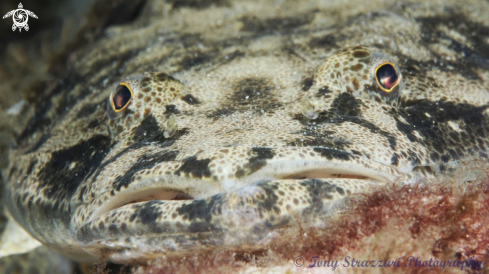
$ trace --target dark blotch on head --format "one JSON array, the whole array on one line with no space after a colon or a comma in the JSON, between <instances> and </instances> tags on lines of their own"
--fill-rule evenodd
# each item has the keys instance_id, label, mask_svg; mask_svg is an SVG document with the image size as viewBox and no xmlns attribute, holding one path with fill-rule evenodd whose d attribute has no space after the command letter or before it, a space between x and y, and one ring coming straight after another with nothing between
<instances>
[{"instance_id":1,"label":"dark blotch on head","mask_svg":"<svg viewBox=\"0 0 489 274\"><path fill-rule=\"evenodd\" d=\"M181 97L180 99L191 105L201 104L200 103L200 101L198 99L193 96L189 94L186 95Z\"/></svg>"},{"instance_id":2,"label":"dark blotch on head","mask_svg":"<svg viewBox=\"0 0 489 274\"><path fill-rule=\"evenodd\" d=\"M329 88L328 86L324 86L320 88L319 88L317 93L316 96L316 97L320 97L330 93L332 92Z\"/></svg>"},{"instance_id":3,"label":"dark blotch on head","mask_svg":"<svg viewBox=\"0 0 489 274\"><path fill-rule=\"evenodd\" d=\"M270 112L282 105L274 96L272 92L273 88L265 78L245 78L238 81L233 84L235 91L234 93L227 101L224 108L215 111L206 115L210 118L216 118L237 112L251 111L256 112L266 111Z\"/></svg>"},{"instance_id":4,"label":"dark blotch on head","mask_svg":"<svg viewBox=\"0 0 489 274\"><path fill-rule=\"evenodd\" d=\"M195 66L204 64L209 62L212 60L212 56L206 53L198 52L191 52L190 54L184 57L180 63L182 69L184 70L188 70L193 67Z\"/></svg>"},{"instance_id":5,"label":"dark blotch on head","mask_svg":"<svg viewBox=\"0 0 489 274\"><path fill-rule=\"evenodd\" d=\"M333 102L330 112L331 111L335 112L341 115L352 116L358 116L360 115L360 111L361 101L357 99L352 95L348 93L341 93Z\"/></svg>"},{"instance_id":6,"label":"dark blotch on head","mask_svg":"<svg viewBox=\"0 0 489 274\"><path fill-rule=\"evenodd\" d=\"M176 107L175 105L167 105L165 106L166 110L166 111L163 113L167 115L174 114L180 114L180 112Z\"/></svg>"},{"instance_id":7,"label":"dark blotch on head","mask_svg":"<svg viewBox=\"0 0 489 274\"><path fill-rule=\"evenodd\" d=\"M381 129L374 124L360 117L360 108L362 105L361 101L348 93L340 93L334 100L329 110L319 113L319 117L312 121L315 123L313 125L311 120L306 118L301 114L294 117L296 119L300 121L305 127L302 132L312 131L312 128L316 127L315 124L330 123L339 124L345 122L349 122L354 123L369 129L372 132L376 134L380 134L386 138L392 150L396 148L396 138L389 133Z\"/></svg>"},{"instance_id":8,"label":"dark blotch on head","mask_svg":"<svg viewBox=\"0 0 489 274\"><path fill-rule=\"evenodd\" d=\"M301 87L302 85L302 91L308 91L313 84L314 84L314 79L311 75L311 77L306 78L302 80Z\"/></svg>"},{"instance_id":9,"label":"dark blotch on head","mask_svg":"<svg viewBox=\"0 0 489 274\"><path fill-rule=\"evenodd\" d=\"M314 48L315 47L325 48L329 48L336 47L336 45L337 41L343 39L343 37L337 37L333 34L328 34L328 35L318 38L314 38L310 40L309 45Z\"/></svg>"},{"instance_id":10,"label":"dark blotch on head","mask_svg":"<svg viewBox=\"0 0 489 274\"><path fill-rule=\"evenodd\" d=\"M111 149L110 138L104 135L96 135L85 141L80 141L77 145L60 150L53 153L51 158L38 173L39 185L37 189L45 198L43 203L39 206L33 208L32 216L47 215L44 219L51 220L54 218L59 218L64 222L69 223L71 214L68 207L73 195L76 191L82 182L92 175L100 166L108 151ZM55 205L51 201L56 201ZM74 167L71 163L75 163Z\"/></svg>"},{"instance_id":11,"label":"dark blotch on head","mask_svg":"<svg viewBox=\"0 0 489 274\"><path fill-rule=\"evenodd\" d=\"M435 56L431 59L439 60L444 59L444 65L440 65L440 62L436 63L432 61L424 62L414 61L418 68L429 68L434 67L438 70L446 71L450 73L456 72L470 79L481 79L476 69L489 70L489 45L485 40L489 33L489 27L482 23L453 9L447 9L446 11L437 16L420 17L415 18L420 27L423 38L422 42L425 47L438 43L442 40L447 41L447 48L459 54L464 54L463 63L454 57L450 60L446 60L445 56L434 51L430 52ZM454 39L443 30L440 26L445 26L452 31L464 34L464 38L468 41L464 42ZM477 33L477 35L469 35L473 33ZM473 47L467 45L478 45Z\"/></svg>"},{"instance_id":12,"label":"dark blotch on head","mask_svg":"<svg viewBox=\"0 0 489 274\"><path fill-rule=\"evenodd\" d=\"M151 168L155 165L161 162L171 161L175 160L176 156L178 155L178 151L164 151L151 155L143 156L139 158L135 164L133 164L131 168L122 176L118 176L115 180L113 184L115 189L118 191L123 187L127 187L131 182L133 175L141 170Z\"/></svg>"},{"instance_id":13,"label":"dark blotch on head","mask_svg":"<svg viewBox=\"0 0 489 274\"><path fill-rule=\"evenodd\" d=\"M337 159L340 160L349 160L351 155L351 154L345 151L341 151L333 149L325 148L314 148L314 151L320 153L321 155L329 160Z\"/></svg>"},{"instance_id":14,"label":"dark blotch on head","mask_svg":"<svg viewBox=\"0 0 489 274\"><path fill-rule=\"evenodd\" d=\"M161 128L158 124L155 117L151 114L144 118L138 127L134 129L134 133L133 138L134 142L145 141L154 141L163 142L167 139L163 136L163 132Z\"/></svg>"},{"instance_id":15,"label":"dark blotch on head","mask_svg":"<svg viewBox=\"0 0 489 274\"><path fill-rule=\"evenodd\" d=\"M152 206L154 205L158 205L162 203L161 201L154 200L145 203L140 207L133 213L137 221L143 224L151 224L155 223L157 219L160 215L159 208L157 207Z\"/></svg>"},{"instance_id":16,"label":"dark blotch on head","mask_svg":"<svg viewBox=\"0 0 489 274\"><path fill-rule=\"evenodd\" d=\"M310 206L306 208L303 214L305 215L314 214L324 214L325 212L330 210L330 207L324 205L332 199L332 193L336 192L340 193L340 191L336 185L327 182L319 179L308 179L301 182L301 185L306 188L308 192L312 199L309 203Z\"/></svg>"},{"instance_id":17,"label":"dark blotch on head","mask_svg":"<svg viewBox=\"0 0 489 274\"><path fill-rule=\"evenodd\" d=\"M191 203L182 205L181 207L176 210L178 214L182 216L187 218L190 222L199 221L204 221L210 223L212 219L212 213L220 210L222 205L223 199L222 194L218 194L206 199L201 199L192 201Z\"/></svg>"},{"instance_id":18,"label":"dark blotch on head","mask_svg":"<svg viewBox=\"0 0 489 274\"><path fill-rule=\"evenodd\" d=\"M219 109L213 112L208 114L207 117L210 118L217 118L224 117L237 111L236 109L232 108L222 108L224 109Z\"/></svg>"},{"instance_id":19,"label":"dark blotch on head","mask_svg":"<svg viewBox=\"0 0 489 274\"><path fill-rule=\"evenodd\" d=\"M267 159L271 159L275 156L274 155L273 149L267 148L256 147L252 148L252 150L256 155L250 158L247 165L248 165L247 169L238 169L235 173L236 178L241 178L248 175L252 174L266 165L266 161Z\"/></svg>"},{"instance_id":20,"label":"dark blotch on head","mask_svg":"<svg viewBox=\"0 0 489 274\"><path fill-rule=\"evenodd\" d=\"M263 20L259 19L255 17L246 17L242 19L243 25L242 30L247 31L258 33L266 34L276 32L278 31L283 32L288 32L298 28L304 25L309 23L313 18L312 13L307 13L299 16L279 18L274 18Z\"/></svg>"},{"instance_id":21,"label":"dark blotch on head","mask_svg":"<svg viewBox=\"0 0 489 274\"><path fill-rule=\"evenodd\" d=\"M255 172L260 169L264 166L266 165L266 159L271 159L275 156L274 155L273 149L267 148L255 147L251 149L253 150L251 151L258 155L256 155L249 159L249 166L252 172Z\"/></svg>"},{"instance_id":22,"label":"dark blotch on head","mask_svg":"<svg viewBox=\"0 0 489 274\"><path fill-rule=\"evenodd\" d=\"M198 159L194 156L188 158L183 161L183 165L174 173L181 176L181 173L192 175L193 178L211 177L211 172L209 168L210 159L196 160Z\"/></svg>"},{"instance_id":23,"label":"dark blotch on head","mask_svg":"<svg viewBox=\"0 0 489 274\"><path fill-rule=\"evenodd\" d=\"M405 103L405 107L395 112L389 111L396 121L398 130L405 134L410 141L420 143L431 152L428 159L434 162L443 161L455 160L474 150L478 150L477 138L487 138L489 125L484 113L488 106L476 106L464 103L457 103L444 101L412 100ZM463 126L460 127L462 135L447 125L447 121L463 121ZM416 131L423 138L417 138L413 131ZM425 113L429 114L428 118Z\"/></svg>"},{"instance_id":24,"label":"dark blotch on head","mask_svg":"<svg viewBox=\"0 0 489 274\"><path fill-rule=\"evenodd\" d=\"M236 100L238 104L243 105L255 104L257 100L263 99L270 96L269 92L272 88L265 79L261 78L248 78L241 80L235 84L235 93L233 97Z\"/></svg>"},{"instance_id":25,"label":"dark blotch on head","mask_svg":"<svg viewBox=\"0 0 489 274\"><path fill-rule=\"evenodd\" d=\"M399 161L398 156L395 152L391 158L391 165L397 166L399 163Z\"/></svg>"}]
</instances>

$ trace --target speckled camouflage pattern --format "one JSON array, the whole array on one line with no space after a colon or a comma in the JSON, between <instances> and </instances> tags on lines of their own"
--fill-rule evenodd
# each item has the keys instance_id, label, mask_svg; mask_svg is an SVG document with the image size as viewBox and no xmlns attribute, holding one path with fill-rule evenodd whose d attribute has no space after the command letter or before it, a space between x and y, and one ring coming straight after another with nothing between
<instances>
[{"instance_id":1,"label":"speckled camouflage pattern","mask_svg":"<svg viewBox=\"0 0 489 274\"><path fill-rule=\"evenodd\" d=\"M349 203L356 195L387 184L409 184L443 179L464 160L487 159L489 120L488 28L484 15L488 8L488 3L407 3L400 5L391 2L355 3L311 1L299 6L296 1L265 2L258 6L250 1L216 1L212 6L180 5L149 1L134 24L107 29L105 37L83 51L66 78L51 85L32 111L32 117L10 154L10 164L4 173L7 183L7 207L17 222L42 243L77 259L93 259L104 254L108 259L119 262L178 256L211 249L254 250L291 239L303 228L320 227L339 210L347 210ZM381 61L394 62L402 74L402 86L388 94L376 87L372 72ZM115 85L123 82L132 86L134 95L129 107L118 115L112 115L107 100Z\"/></svg>"}]
</instances>

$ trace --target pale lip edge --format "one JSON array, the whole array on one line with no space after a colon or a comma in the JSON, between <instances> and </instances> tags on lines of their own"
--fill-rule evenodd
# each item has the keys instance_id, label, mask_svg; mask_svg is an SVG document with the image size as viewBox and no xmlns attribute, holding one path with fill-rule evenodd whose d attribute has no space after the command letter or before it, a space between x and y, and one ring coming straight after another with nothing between
<instances>
[{"instance_id":1,"label":"pale lip edge","mask_svg":"<svg viewBox=\"0 0 489 274\"><path fill-rule=\"evenodd\" d=\"M229 191L264 180L281 180L315 178L319 179L336 178L364 179L384 183L393 183L399 180L400 174L396 169L373 161L368 161L369 167L354 162L334 161L304 160L286 161L281 160L268 163L263 168L248 176L237 180L225 180L221 182L212 182L200 179L195 179L172 175L165 175L146 178L132 185L128 188L123 190L116 195L103 202L103 205L94 210L86 222L89 222L112 210L129 203L156 200L171 200L179 197L179 200L198 199L206 198L221 193ZM183 193L177 189L192 189L191 193ZM163 185L165 181L172 183ZM97 202L96 199L91 202Z\"/></svg>"},{"instance_id":2,"label":"pale lip edge","mask_svg":"<svg viewBox=\"0 0 489 274\"><path fill-rule=\"evenodd\" d=\"M106 249L109 253L105 254L113 261L125 263L129 260L149 260L163 256L169 256L174 257L186 252L181 250L175 253L171 247L165 246L170 242L175 241L172 237L177 237L183 233L203 233L204 235L199 236L194 240L190 240L197 250L207 250L212 248L200 242L199 239L208 233L212 235L216 233L212 232L204 232L188 231L189 228L184 226L181 230L163 233L159 232L145 232L140 235L135 235L133 231L129 234L115 235L111 235L110 232L105 232L101 235L96 232L92 235L96 237L91 239L92 232L86 232L93 230L90 227L96 228L97 224L87 223L81 227L88 226L88 230L77 232L77 238L80 242L77 244L88 253L97 257L101 249ZM344 179L340 178L331 178L323 181L320 179L299 179L277 180L257 182L257 184L279 183L280 184L285 183L284 189L304 181L314 185L323 182L335 189L343 187L354 181L363 187L357 188L351 193L346 194L344 191L333 190L333 198L329 198L325 205L321 207L323 213L319 215L322 219L327 218L336 212L338 208L343 208L344 202L355 194L362 193L372 187L381 186L386 184L375 181L349 178ZM216 227L223 225L222 220L234 219L234 214L240 216L245 212L249 213L248 207L240 205L232 198L237 192L240 197L249 197L245 194L256 193L257 186L253 185L247 185L241 188L235 189L226 193L218 193L226 197L223 201L222 209L218 211L220 216L217 220ZM127 204L112 210L115 212L109 211L100 217L101 219L106 217L119 211L121 213L125 211L127 212L114 220L114 224L118 225L122 224L127 217L133 213L127 211L132 205ZM233 239L231 245L227 242L221 247L231 250L235 248L241 248L241 245L235 245L235 240L241 241L248 237L243 237L241 233L238 234L242 236L235 239L233 233L229 234L225 233L226 239ZM257 243L253 242L258 247L260 243L264 243L273 238L274 233L278 233L281 235L284 233L290 233L290 229L288 225L279 230L269 229L268 231L273 234L262 239ZM257 217L254 221L242 223L251 226L258 225L261 227L268 217ZM292 216L300 216L301 219L308 215L303 215L303 211L311 206L306 204L300 206L293 211L296 211ZM157 239L161 238L167 240L152 240L149 246L144 239L148 238L153 239ZM286 216L291 214L286 209L279 214ZM247 236L250 231L250 227L244 228L244 232ZM155 210L164 204L154 204L154 210ZM324 192L320 191L318 192L314 191L320 198ZM317 224L318 219L313 218L311 223ZM132 238L135 240L129 242L125 241L126 238ZM231 196L226 195L233 192ZM161 222L166 222L166 220L161 220ZM241 224L236 227L242 227ZM189 202L188 200L181 202ZM226 207L231 205L231 208ZM162 212L160 208L158 211ZM316 212L314 216L318 215ZM173 203L174 201L168 201ZM170 215L172 211L168 213ZM189 246L188 244L183 246Z\"/></svg>"}]
</instances>

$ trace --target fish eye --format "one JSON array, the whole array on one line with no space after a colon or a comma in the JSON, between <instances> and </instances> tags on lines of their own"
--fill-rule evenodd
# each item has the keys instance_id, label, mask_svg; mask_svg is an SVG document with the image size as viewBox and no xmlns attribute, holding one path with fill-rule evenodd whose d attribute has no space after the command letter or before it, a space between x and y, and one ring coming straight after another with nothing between
<instances>
[{"instance_id":1,"label":"fish eye","mask_svg":"<svg viewBox=\"0 0 489 274\"><path fill-rule=\"evenodd\" d=\"M375 70L375 79L379 88L381 88L384 92L388 93L392 92L395 87L399 84L401 78L396 70L396 68L394 64L390 63L381 63Z\"/></svg>"},{"instance_id":2,"label":"fish eye","mask_svg":"<svg viewBox=\"0 0 489 274\"><path fill-rule=\"evenodd\" d=\"M124 83L120 83L112 93L111 92L110 98L110 102L112 109L115 113L119 112L127 108L127 107L131 101L133 94L132 90L131 89L128 85Z\"/></svg>"}]
</instances>

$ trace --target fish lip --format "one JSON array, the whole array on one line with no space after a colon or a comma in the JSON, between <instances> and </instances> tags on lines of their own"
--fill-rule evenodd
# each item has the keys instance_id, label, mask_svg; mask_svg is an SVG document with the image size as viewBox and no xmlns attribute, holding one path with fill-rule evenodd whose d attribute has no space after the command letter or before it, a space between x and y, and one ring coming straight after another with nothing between
<instances>
[{"instance_id":1,"label":"fish lip","mask_svg":"<svg viewBox=\"0 0 489 274\"><path fill-rule=\"evenodd\" d=\"M306 228L313 224L323 224L327 218L345 207L347 200L357 192L363 192L372 187L385 184L370 180L330 178L332 179L279 180L263 181L201 199L181 201L167 201L155 200L125 205L104 213L77 229L74 234L77 244L90 254L98 257L102 251L114 262L126 262L130 260L146 260L163 256L170 257L184 256L197 250L203 251L218 248L240 251L257 249L276 242L278 237L297 230ZM279 206L285 201L291 202L290 196L302 199L305 194L311 197L304 202L294 201L295 207L287 211L285 205ZM174 214L178 215L176 221L168 222L167 218ZM344 190L352 184L356 187L353 193ZM131 220L132 226L126 220ZM105 224L101 229L100 223ZM280 194L281 191L289 194ZM167 215L164 219L163 212Z\"/></svg>"},{"instance_id":2,"label":"fish lip","mask_svg":"<svg viewBox=\"0 0 489 274\"><path fill-rule=\"evenodd\" d=\"M360 164L353 162L343 162L312 160L298 160L294 161L281 161L269 163L259 170L239 180L228 180L217 182L211 182L199 179L193 179L185 177L173 175L162 175L144 179L132 185L106 200L96 209L92 213L86 222L93 220L110 211L131 202L141 200L146 193L150 193L161 191L170 192L168 196L173 194L187 196L186 199L203 199L220 193L224 193L241 187L265 180L277 180L308 179L312 178L321 179L325 179L325 176L313 177L314 174L334 174L338 176L332 178L341 178L338 174L346 175L361 176L366 177L363 179L384 183L392 183L398 181L400 177L396 169L392 168L380 163L369 160L364 164ZM194 187L194 189L191 193L187 193L178 189ZM167 185L162 187L161 182L171 182L178 187ZM166 199L160 196L153 199L155 200L171 200L172 197ZM218 189L218 191L210 192L209 189ZM201 193L201 195L193 195L197 192ZM301 177L302 174L307 177ZM360 178L352 177L356 179Z\"/></svg>"},{"instance_id":3,"label":"fish lip","mask_svg":"<svg viewBox=\"0 0 489 274\"><path fill-rule=\"evenodd\" d=\"M172 213L168 211L168 206L182 208L186 205L190 207L208 203L209 200L218 200L228 207L233 207L222 220L237 218L256 211L265 210L265 206L250 209L243 206L233 197L237 195L245 206L250 197L244 197L262 184L274 184L296 186L301 183L322 185L333 184L340 185L348 183L356 184L360 190L368 186L377 186L397 182L403 175L395 168L363 157L351 155L346 161L340 157L330 159L326 157L313 159L273 158L264 160L262 166L246 176L232 180L217 180L215 176L195 179L185 174L167 174L142 179L133 183L113 196L107 191L96 197L87 204L80 206L74 216L80 213L89 218L81 219L72 219L71 229L77 244L87 252L99 257L101 250L111 250L111 260L122 262L136 258L146 260L155 254L169 256L178 255L178 248L173 248L177 237L195 237L204 239L211 236L210 242L221 240L215 234L228 229L223 225L218 224L208 231L198 231L206 227L207 221L203 220L191 226L184 227L177 232L164 231L165 227L171 226L175 223L135 221L131 226L138 226L138 230L121 232L122 227L127 228L135 217L137 211L144 207L151 207L146 212L148 216L159 216L171 219ZM238 248L251 245L241 245L238 241L246 241L248 236L235 231L225 237L232 243L222 243L227 248ZM240 223L240 228L253 224L258 228L268 226L266 217L252 217L249 222ZM348 200L349 195L358 193L352 189L345 197L328 203L327 207L334 208L340 206ZM217 212L221 212L222 208L214 209L199 209L200 213L208 217ZM146 243L150 237L158 237L165 248ZM144 233L139 236L135 234L155 227L163 228L159 233ZM302 218L304 209L298 203L293 215ZM173 195L187 194L187 200L171 201ZM209 244L193 242L189 246L196 245L199 250L206 249ZM144 199L146 194L153 195L160 195L158 200ZM268 238L258 240L257 247L267 244ZM294 192L289 202L298 197L305 197ZM336 178L338 174L349 175L349 178ZM322 215L329 216L330 211L324 211ZM113 234L108 228L117 228ZM290 226L294 226L298 223L296 219ZM285 220L290 221L287 216L281 216ZM313 192L304 195L317 195ZM275 196L279 192L273 190ZM280 212L287 211L283 208ZM131 209L134 215L130 215ZM251 229L247 233L252 233Z\"/></svg>"}]
</instances>

